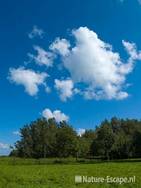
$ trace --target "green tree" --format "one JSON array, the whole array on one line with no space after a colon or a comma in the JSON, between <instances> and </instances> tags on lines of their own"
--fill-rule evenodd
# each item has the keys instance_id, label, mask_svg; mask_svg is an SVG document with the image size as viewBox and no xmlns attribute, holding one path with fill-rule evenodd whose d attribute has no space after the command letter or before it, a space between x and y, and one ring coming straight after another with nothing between
<instances>
[{"instance_id":1,"label":"green tree","mask_svg":"<svg viewBox=\"0 0 141 188\"><path fill-rule=\"evenodd\" d=\"M77 153L77 134L75 130L65 122L61 122L58 129L56 136L56 146L55 146L57 150L57 156L60 157L66 157L73 156L75 157Z\"/></svg>"},{"instance_id":2,"label":"green tree","mask_svg":"<svg viewBox=\"0 0 141 188\"><path fill-rule=\"evenodd\" d=\"M114 143L114 134L110 124L106 119L102 124L96 131L96 137L93 142L92 147L94 156L95 155L99 155L109 160L110 158L110 154L112 150L112 147Z\"/></svg>"}]
</instances>

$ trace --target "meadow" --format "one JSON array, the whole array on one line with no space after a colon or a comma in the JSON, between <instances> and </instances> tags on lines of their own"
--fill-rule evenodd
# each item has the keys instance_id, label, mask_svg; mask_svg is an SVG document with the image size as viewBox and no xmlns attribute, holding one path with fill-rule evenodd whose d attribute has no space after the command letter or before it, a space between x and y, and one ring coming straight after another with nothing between
<instances>
[{"instance_id":1,"label":"meadow","mask_svg":"<svg viewBox=\"0 0 141 188\"><path fill-rule=\"evenodd\" d=\"M141 164L139 160L127 161L116 161L110 162L102 161L104 162L88 161L80 161L76 162L75 159L71 160L62 160L62 161L55 159L42 159L38 160L32 159L7 158L6 158L0 158L0 188L80 188L78 187L87 188L92 187L111 188L116 187L141 188ZM129 177L136 176L135 183L126 183L122 184L112 183L75 183L74 179L76 175L86 176L103 177L105 178L107 175L113 177Z\"/></svg>"}]
</instances>

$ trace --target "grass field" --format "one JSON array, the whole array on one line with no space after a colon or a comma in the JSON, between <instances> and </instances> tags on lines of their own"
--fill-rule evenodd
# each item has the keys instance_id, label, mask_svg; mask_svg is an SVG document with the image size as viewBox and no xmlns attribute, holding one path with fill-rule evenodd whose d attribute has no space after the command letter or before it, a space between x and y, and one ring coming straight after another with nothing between
<instances>
[{"instance_id":1,"label":"grass field","mask_svg":"<svg viewBox=\"0 0 141 188\"><path fill-rule=\"evenodd\" d=\"M120 187L141 188L141 163L138 161L126 162L128 161L120 162L103 162L99 163L93 162L92 164L86 163L76 163L60 164L58 163L54 164L49 161L46 165L46 161L42 160L38 161L34 160L27 160L4 158L0 158L0 188L80 188L80 187L84 188L99 187L105 188L112 187L110 188L116 187ZM114 183L110 184L106 183L82 183L76 184L74 180L75 175L91 176L98 177L104 177L108 176L117 177L127 177L136 176L136 180L135 183L126 183L121 185Z\"/></svg>"}]
</instances>

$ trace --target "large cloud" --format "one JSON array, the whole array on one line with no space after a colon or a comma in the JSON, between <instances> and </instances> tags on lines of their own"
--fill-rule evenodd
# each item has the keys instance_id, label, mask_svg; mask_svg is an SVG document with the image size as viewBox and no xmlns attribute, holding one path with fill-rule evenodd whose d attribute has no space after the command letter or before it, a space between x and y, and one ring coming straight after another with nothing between
<instances>
[{"instance_id":1,"label":"large cloud","mask_svg":"<svg viewBox=\"0 0 141 188\"><path fill-rule=\"evenodd\" d=\"M14 68L10 68L9 71L9 75L8 79L18 85L23 85L25 87L25 91L30 95L32 96L36 95L38 91L38 87L41 85L42 85L46 86L45 81L46 77L47 79L47 74L45 73L37 73L34 71L30 69L25 69L24 67L20 67L16 69Z\"/></svg>"},{"instance_id":2,"label":"large cloud","mask_svg":"<svg viewBox=\"0 0 141 188\"><path fill-rule=\"evenodd\" d=\"M54 52L58 49L58 53L62 56L62 60L66 69L70 72L71 77L74 83L83 83L83 89L80 93L86 97L84 98L93 99L122 99L127 97L128 93L123 90L126 79L126 75L130 73L133 69L134 65L134 61L139 58L139 54L136 50L136 46L131 43L123 41L123 44L128 52L130 57L127 63L124 63L121 59L119 53L113 51L112 46L99 39L96 33L86 27L80 27L72 32L75 39L75 46L70 49L69 45L65 46L65 50L68 53L64 53L61 49L59 45L57 45L57 41L55 41L55 45ZM61 38L58 42L60 43Z\"/></svg>"},{"instance_id":3,"label":"large cloud","mask_svg":"<svg viewBox=\"0 0 141 188\"><path fill-rule=\"evenodd\" d=\"M47 109L43 110L42 115L43 117L47 119L47 120L51 118L55 118L55 119L58 123L64 121L68 121L69 119L70 118L59 110L56 110L52 112L50 109L46 108Z\"/></svg>"}]
</instances>

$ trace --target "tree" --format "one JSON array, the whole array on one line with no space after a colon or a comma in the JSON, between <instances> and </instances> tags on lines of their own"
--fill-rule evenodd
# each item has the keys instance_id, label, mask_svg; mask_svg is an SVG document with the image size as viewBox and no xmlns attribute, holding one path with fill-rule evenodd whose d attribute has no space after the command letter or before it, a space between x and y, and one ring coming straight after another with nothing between
<instances>
[{"instance_id":1,"label":"tree","mask_svg":"<svg viewBox=\"0 0 141 188\"><path fill-rule=\"evenodd\" d=\"M138 131L139 130L135 131L133 138L134 154L134 157L141 157L141 131L140 130Z\"/></svg>"},{"instance_id":2,"label":"tree","mask_svg":"<svg viewBox=\"0 0 141 188\"><path fill-rule=\"evenodd\" d=\"M94 140L96 136L95 131L90 129L91 130L86 130L84 134L83 135L78 137L79 143L78 151L78 155L79 157L83 157L88 158L92 156L91 146L93 142L93 140Z\"/></svg>"},{"instance_id":3,"label":"tree","mask_svg":"<svg viewBox=\"0 0 141 188\"><path fill-rule=\"evenodd\" d=\"M21 136L21 140L16 142L15 147L15 149L10 153L14 155L14 154L20 157L29 157L40 158L50 156L50 157L53 156L57 155L55 153L54 146L56 143L56 134L58 127L58 126L54 119L51 119L47 121L43 118L41 119L36 120L38 121L31 122L31 124L24 126L20 131Z\"/></svg>"},{"instance_id":4,"label":"tree","mask_svg":"<svg viewBox=\"0 0 141 188\"><path fill-rule=\"evenodd\" d=\"M96 135L97 135L93 142L92 147L94 156L95 155L99 155L109 160L110 158L110 154L112 150L112 147L114 143L114 134L109 122L106 120L105 120L100 127L96 131Z\"/></svg>"},{"instance_id":5,"label":"tree","mask_svg":"<svg viewBox=\"0 0 141 188\"><path fill-rule=\"evenodd\" d=\"M23 127L20 131L21 135L21 139L15 143L15 148L13 148L10 154L11 156L40 158L53 157L77 157L88 158L97 157L107 159L119 159L135 157L141 157L141 121L133 119L119 119L115 117L108 121L106 120L99 125L95 130L86 130L84 134L79 137L73 127L64 122L56 123L55 119L51 119L47 120L43 118L42 119L38 119Z\"/></svg>"},{"instance_id":6,"label":"tree","mask_svg":"<svg viewBox=\"0 0 141 188\"><path fill-rule=\"evenodd\" d=\"M122 130L116 134L115 137L115 141L112 148L112 158L120 159L125 158L131 157L132 155L131 150L132 152L131 147L131 137L126 135L125 134Z\"/></svg>"},{"instance_id":7,"label":"tree","mask_svg":"<svg viewBox=\"0 0 141 188\"><path fill-rule=\"evenodd\" d=\"M67 157L71 156L75 157L77 153L77 134L75 130L70 126L65 123L67 122L61 122L58 129L56 136L56 142L57 156L60 157Z\"/></svg>"},{"instance_id":8,"label":"tree","mask_svg":"<svg viewBox=\"0 0 141 188\"><path fill-rule=\"evenodd\" d=\"M36 158L57 157L63 157L76 156L77 148L77 135L76 133L71 126L69 126L66 122L62 122L59 124L56 123L55 119L49 119L48 121L44 119L37 119L39 120L33 122L30 124L23 127L20 132L21 134L21 140L16 142L15 147L15 148L11 153L11 155L16 155L20 157L31 157Z\"/></svg>"}]
</instances>

